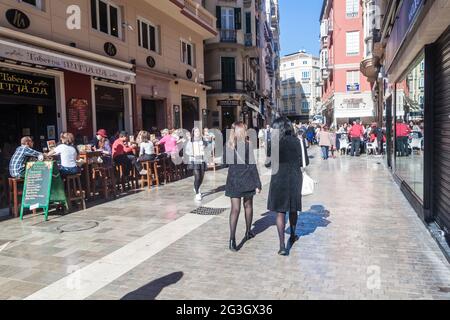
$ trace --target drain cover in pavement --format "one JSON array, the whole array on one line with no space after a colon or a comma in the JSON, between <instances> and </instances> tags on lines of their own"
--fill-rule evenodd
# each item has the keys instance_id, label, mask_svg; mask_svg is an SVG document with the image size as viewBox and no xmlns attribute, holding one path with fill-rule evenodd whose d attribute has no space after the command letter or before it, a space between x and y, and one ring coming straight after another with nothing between
<instances>
[{"instance_id":1,"label":"drain cover in pavement","mask_svg":"<svg viewBox=\"0 0 450 320\"><path fill-rule=\"evenodd\" d=\"M57 230L61 232L61 233L66 232L77 232L89 230L95 228L99 226L99 223L94 221L87 221L85 222L81 222L66 224L58 227Z\"/></svg>"},{"instance_id":2,"label":"drain cover in pavement","mask_svg":"<svg viewBox=\"0 0 450 320\"><path fill-rule=\"evenodd\" d=\"M219 215L228 210L229 209L223 208L212 208L204 207L200 207L190 212L193 214L208 216L215 216Z\"/></svg>"}]
</instances>

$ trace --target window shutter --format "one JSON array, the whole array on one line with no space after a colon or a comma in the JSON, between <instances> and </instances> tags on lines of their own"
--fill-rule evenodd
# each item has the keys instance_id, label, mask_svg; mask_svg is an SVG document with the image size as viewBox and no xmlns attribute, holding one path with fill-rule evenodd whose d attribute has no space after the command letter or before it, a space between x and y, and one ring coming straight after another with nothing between
<instances>
[{"instance_id":1,"label":"window shutter","mask_svg":"<svg viewBox=\"0 0 450 320\"><path fill-rule=\"evenodd\" d=\"M237 30L241 30L242 28L242 21L241 8L235 8L235 29Z\"/></svg>"},{"instance_id":2,"label":"window shutter","mask_svg":"<svg viewBox=\"0 0 450 320\"><path fill-rule=\"evenodd\" d=\"M220 6L216 6L216 19L217 17L216 27L219 29L221 29L221 8Z\"/></svg>"}]
</instances>

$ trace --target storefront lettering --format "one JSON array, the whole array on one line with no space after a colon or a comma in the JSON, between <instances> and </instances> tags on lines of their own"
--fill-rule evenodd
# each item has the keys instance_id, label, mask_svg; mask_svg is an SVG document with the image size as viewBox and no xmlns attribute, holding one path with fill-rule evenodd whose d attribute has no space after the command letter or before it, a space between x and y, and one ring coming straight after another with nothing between
<instances>
[{"instance_id":1,"label":"storefront lettering","mask_svg":"<svg viewBox=\"0 0 450 320\"><path fill-rule=\"evenodd\" d=\"M22 78L20 75L3 72L0 72L0 93L14 95L41 96L46 97L50 97L50 84L42 78L36 78L36 79L24 76Z\"/></svg>"}]
</instances>

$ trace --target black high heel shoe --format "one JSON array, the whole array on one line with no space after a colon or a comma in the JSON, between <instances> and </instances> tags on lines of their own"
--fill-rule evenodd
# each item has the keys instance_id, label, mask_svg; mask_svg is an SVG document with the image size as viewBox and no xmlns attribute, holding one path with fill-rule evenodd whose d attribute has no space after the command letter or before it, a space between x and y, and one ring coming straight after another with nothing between
<instances>
[{"instance_id":1,"label":"black high heel shoe","mask_svg":"<svg viewBox=\"0 0 450 320\"><path fill-rule=\"evenodd\" d=\"M254 238L255 238L255 234L253 232L249 231L250 232L247 232L245 236L245 240L248 241Z\"/></svg>"},{"instance_id":2,"label":"black high heel shoe","mask_svg":"<svg viewBox=\"0 0 450 320\"><path fill-rule=\"evenodd\" d=\"M299 236L297 235L292 235L290 238L290 243L293 244L299 240Z\"/></svg>"},{"instance_id":3,"label":"black high heel shoe","mask_svg":"<svg viewBox=\"0 0 450 320\"><path fill-rule=\"evenodd\" d=\"M288 254L287 250L284 248L282 249L280 249L278 253L280 256L287 256Z\"/></svg>"},{"instance_id":4,"label":"black high heel shoe","mask_svg":"<svg viewBox=\"0 0 450 320\"><path fill-rule=\"evenodd\" d=\"M229 243L229 249L234 252L237 252L238 251L237 248L236 240L230 240Z\"/></svg>"}]
</instances>

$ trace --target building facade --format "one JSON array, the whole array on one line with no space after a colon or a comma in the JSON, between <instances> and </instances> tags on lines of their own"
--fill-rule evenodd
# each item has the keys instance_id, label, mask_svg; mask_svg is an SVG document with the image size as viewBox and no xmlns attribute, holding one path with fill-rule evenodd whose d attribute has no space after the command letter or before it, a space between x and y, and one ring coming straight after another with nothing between
<instances>
[{"instance_id":1,"label":"building facade","mask_svg":"<svg viewBox=\"0 0 450 320\"><path fill-rule=\"evenodd\" d=\"M217 37L207 40L205 45L206 83L210 88L208 92L208 107L209 111L207 122L209 127L223 129L230 128L235 121L243 121L251 128L263 125L265 116L264 105L271 105L267 102L268 84L265 80L266 64L262 61L264 54L263 45L267 42L264 35L266 14L265 9L265 3L261 0L239 0L233 1L216 0L204 2L208 11L215 14L217 21Z\"/></svg>"},{"instance_id":2,"label":"building facade","mask_svg":"<svg viewBox=\"0 0 450 320\"><path fill-rule=\"evenodd\" d=\"M200 119L207 105L204 78L203 40L215 35L215 17L201 6L201 1L188 0L140 1L105 0L59 1L42 0L38 1L1 0L0 6L0 99L3 105L0 123L1 137L16 143L21 135L31 135L44 146L47 140L57 139L60 132L69 131L76 135L78 141L88 141L97 129L104 128L112 135L118 131L125 130L130 133L143 128L148 130L177 127L192 127L194 120ZM30 117L18 117L25 113Z\"/></svg>"},{"instance_id":3,"label":"building facade","mask_svg":"<svg viewBox=\"0 0 450 320\"><path fill-rule=\"evenodd\" d=\"M267 20L269 24L272 35L273 48L272 59L273 73L274 75L271 80L273 89L272 94L272 99L273 101L271 111L271 118L267 119L266 123L272 123L270 122L280 114L281 90L280 69L281 50L280 39L280 25L279 0L266 0L266 10Z\"/></svg>"},{"instance_id":4,"label":"building facade","mask_svg":"<svg viewBox=\"0 0 450 320\"><path fill-rule=\"evenodd\" d=\"M314 115L320 110L321 98L320 73L320 59L303 51L288 55L281 58L281 107L280 111L282 115L286 115L293 120L306 122L313 119Z\"/></svg>"},{"instance_id":5,"label":"building facade","mask_svg":"<svg viewBox=\"0 0 450 320\"><path fill-rule=\"evenodd\" d=\"M337 125L359 119L365 123L369 123L375 120L376 116L370 83L360 72L360 64L365 54L365 33L363 27L363 15L362 4L360 0L344 0L340 1L324 0L320 19L321 25L320 35L321 43L320 59L321 63L323 92L322 103L322 113L325 117L328 125L333 124Z\"/></svg>"},{"instance_id":6,"label":"building facade","mask_svg":"<svg viewBox=\"0 0 450 320\"><path fill-rule=\"evenodd\" d=\"M361 68L372 82L373 97L376 97L379 114L383 114L382 121L386 131L387 139L386 158L393 175L405 195L420 216L431 230L436 239L450 260L450 183L449 176L450 160L449 135L450 121L450 73L450 4L446 1L436 0L422 1L406 0L401 2L389 0L368 1L366 10L376 21L374 25L369 18L368 30L375 35L373 43L369 43L369 49L373 54L362 61ZM410 126L411 132L407 139L406 147L408 151L406 156L400 152L403 146L400 136L400 122L405 122ZM378 72L378 78L373 77Z\"/></svg>"}]
</instances>

